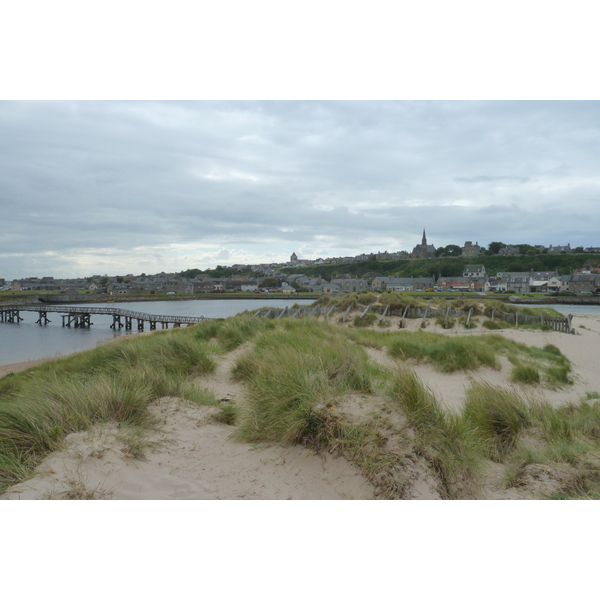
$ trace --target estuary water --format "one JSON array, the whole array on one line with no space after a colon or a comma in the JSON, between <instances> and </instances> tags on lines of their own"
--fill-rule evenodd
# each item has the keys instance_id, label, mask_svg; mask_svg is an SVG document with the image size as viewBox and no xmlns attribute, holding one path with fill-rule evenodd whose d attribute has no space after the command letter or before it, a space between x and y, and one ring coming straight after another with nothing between
<instances>
[{"instance_id":1,"label":"estuary water","mask_svg":"<svg viewBox=\"0 0 600 600\"><path fill-rule=\"evenodd\" d=\"M523 307L539 307L539 308L548 306L565 315L569 315L570 314L574 316L581 315L589 315L600 316L600 305L577 305L555 304L548 305L546 304L524 304Z\"/></svg>"},{"instance_id":2,"label":"estuary water","mask_svg":"<svg viewBox=\"0 0 600 600\"><path fill-rule=\"evenodd\" d=\"M31 360L68 355L75 352L96 347L100 343L125 335L136 334L137 322L131 332L114 331L109 327L112 323L112 315L92 315L92 327L86 328L62 327L61 313L48 313L51 323L42 327L34 322L38 319L38 312L21 312L22 321L18 324L0 323L0 365L4 365ZM315 300L298 299L291 300L261 297L256 299L236 300L191 300L169 301L133 302L106 304L85 304L85 306L102 308L115 307L157 315L188 316L212 318L226 318L248 310L257 310L265 306L280 308L295 305L311 305ZM64 305L67 313L68 305Z\"/></svg>"}]
</instances>

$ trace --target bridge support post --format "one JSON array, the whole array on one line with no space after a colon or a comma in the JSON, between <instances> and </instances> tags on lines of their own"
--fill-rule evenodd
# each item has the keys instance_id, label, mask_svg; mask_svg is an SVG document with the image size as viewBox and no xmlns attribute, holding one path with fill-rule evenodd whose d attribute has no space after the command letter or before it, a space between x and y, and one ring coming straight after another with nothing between
<instances>
[{"instance_id":1,"label":"bridge support post","mask_svg":"<svg viewBox=\"0 0 600 600\"><path fill-rule=\"evenodd\" d=\"M36 323L41 325L45 325L51 321L48 319L46 311L39 311L39 318L36 322Z\"/></svg>"}]
</instances>

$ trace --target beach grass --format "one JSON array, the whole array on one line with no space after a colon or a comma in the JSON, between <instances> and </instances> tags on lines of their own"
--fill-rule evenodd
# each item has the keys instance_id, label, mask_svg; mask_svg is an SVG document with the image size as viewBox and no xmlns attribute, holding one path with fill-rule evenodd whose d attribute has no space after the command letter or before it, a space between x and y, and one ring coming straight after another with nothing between
<instances>
[{"instance_id":1,"label":"beach grass","mask_svg":"<svg viewBox=\"0 0 600 600\"><path fill-rule=\"evenodd\" d=\"M530 465L567 471L556 498L592 497L599 492L600 394L591 391L579 404L556 407L524 397L517 385L567 386L572 366L556 346L531 347L494 334L472 336L341 327L311 318L260 319L247 315L203 323L193 327L132 337L0 378L0 489L27 478L45 455L62 447L66 435L91 428L95 423L118 422L129 431L122 441L132 459L143 455L149 441L142 433L154 425L147 408L153 400L167 395L217 407L212 419L234 427L235 438L246 442L284 445L303 444L319 451L338 452L356 464L385 498L402 498L407 493L405 455L424 462L440 486L441 498L478 498L488 460L506 467L505 485L519 487L527 478ZM463 408L452 412L445 409L409 366L426 361L443 373L469 372L482 368L499 369L501 355L512 363L515 386L508 388L475 382L468 388ZM247 397L243 403L220 403L197 382L215 371L217 357L248 343L238 354L231 374L246 387ZM367 407L360 423L349 419L343 409L347 396L360 395ZM365 348L385 350L396 365L388 369L371 361ZM389 424L405 420L406 428Z\"/></svg>"},{"instance_id":2,"label":"beach grass","mask_svg":"<svg viewBox=\"0 0 600 600\"><path fill-rule=\"evenodd\" d=\"M256 339L252 351L239 358L232 373L240 380L247 383L249 395L249 403L242 415L239 432L242 439L254 442L272 442L287 445L298 443L309 438L315 443L331 423L328 416L335 407L336 398L348 390L371 392L376 378L380 375L380 370L368 361L367 355L361 347L349 343L341 330L314 320L296 320L288 319L283 321L282 328L264 334Z\"/></svg>"},{"instance_id":3,"label":"beach grass","mask_svg":"<svg viewBox=\"0 0 600 600\"><path fill-rule=\"evenodd\" d=\"M205 340L195 338L191 331L180 330L135 337L104 345L92 350L54 361L47 362L20 373L0 378L0 489L23 478L24 474L30 473L45 455L61 447L64 437L74 432L89 429L94 423L114 421L134 426L149 426L148 404L155 399L166 396L178 397L202 404L213 405L217 403L213 395L194 383L193 378L214 372L216 347Z\"/></svg>"}]
</instances>

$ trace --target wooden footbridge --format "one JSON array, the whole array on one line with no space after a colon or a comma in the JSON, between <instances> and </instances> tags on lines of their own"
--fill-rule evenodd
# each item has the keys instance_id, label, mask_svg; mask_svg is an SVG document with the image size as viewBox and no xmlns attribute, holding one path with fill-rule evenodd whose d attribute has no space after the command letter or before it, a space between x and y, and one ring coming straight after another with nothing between
<instances>
[{"instance_id":1,"label":"wooden footbridge","mask_svg":"<svg viewBox=\"0 0 600 600\"><path fill-rule=\"evenodd\" d=\"M40 318L35 322L43 326L49 323L48 313L62 313L62 326L72 327L88 327L92 325L91 318L92 314L103 314L113 316L113 321L110 327L114 329L119 329L123 327L127 330L133 329L133 322L137 320L137 331L143 331L147 322L150 330L156 330L159 323L163 329L168 329L170 323L175 327L188 326L209 320L202 316L198 317L154 315L115 307L102 308L90 307L39 305L5 305L0 307L0 322L11 323L18 323L24 319L20 316L20 312L37 312Z\"/></svg>"}]
</instances>

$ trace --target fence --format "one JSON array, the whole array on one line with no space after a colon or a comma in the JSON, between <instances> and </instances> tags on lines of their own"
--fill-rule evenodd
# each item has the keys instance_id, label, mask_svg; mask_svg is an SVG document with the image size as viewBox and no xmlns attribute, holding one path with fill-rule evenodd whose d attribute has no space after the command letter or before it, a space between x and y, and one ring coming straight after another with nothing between
<instances>
[{"instance_id":1,"label":"fence","mask_svg":"<svg viewBox=\"0 0 600 600\"><path fill-rule=\"evenodd\" d=\"M392 308L388 305L369 305L363 308L351 304L345 311L342 317L344 323L352 310L357 309L363 310L359 318L363 318L369 311L381 315L380 322L387 316L401 316L400 327L404 327L405 319L423 319L443 317L443 326L447 329L451 319L465 317L465 327L469 327L471 322L472 310L466 311L455 309L450 307L439 309L428 306L424 307L411 307L411 306ZM493 321L502 320L517 326L540 323L556 331L573 334L576 332L572 327L572 314L565 317L549 317L545 315L526 315L519 312L509 313L493 310L489 318ZM261 310L257 311L254 316L269 318L312 316L316 317L321 316L329 317L336 307L307 307Z\"/></svg>"}]
</instances>

